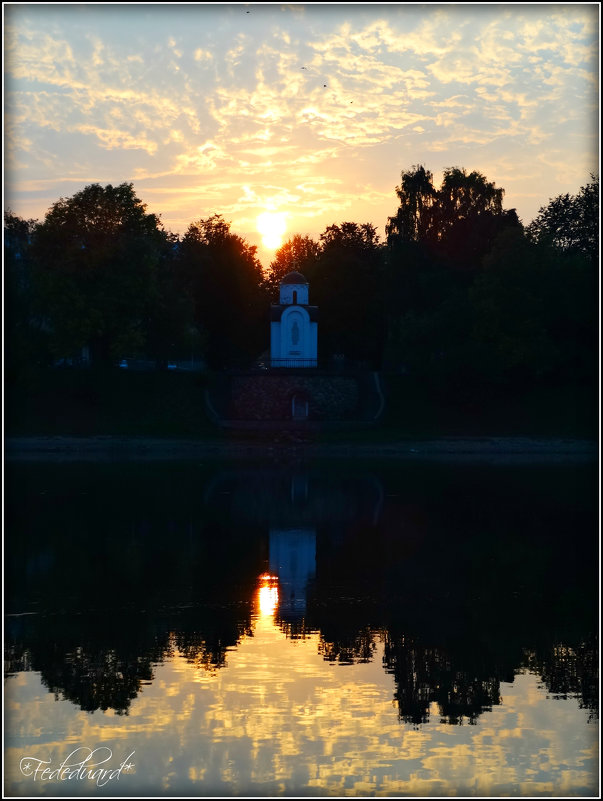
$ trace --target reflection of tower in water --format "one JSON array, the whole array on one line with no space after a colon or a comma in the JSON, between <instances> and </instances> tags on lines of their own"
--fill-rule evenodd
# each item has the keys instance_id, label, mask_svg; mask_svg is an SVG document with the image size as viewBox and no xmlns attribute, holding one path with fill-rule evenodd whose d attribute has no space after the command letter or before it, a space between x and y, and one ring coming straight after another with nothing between
<instances>
[{"instance_id":1,"label":"reflection of tower in water","mask_svg":"<svg viewBox=\"0 0 603 801\"><path fill-rule=\"evenodd\" d=\"M316 528L305 523L291 526L292 520L282 526L276 523L270 527L269 538L269 569L271 574L278 576L280 589L279 596L279 615L288 619L294 619L302 616L306 613L307 590L316 573ZM308 499L308 477L306 473L294 473L291 477L290 491L291 507L297 507L305 505Z\"/></svg>"},{"instance_id":2,"label":"reflection of tower in water","mask_svg":"<svg viewBox=\"0 0 603 801\"><path fill-rule=\"evenodd\" d=\"M258 577L262 587L266 576L272 577L278 588L278 603L274 610L283 623L295 623L302 622L305 632L306 618L320 575L323 588L330 569L348 542L347 533L352 526L354 531L365 528L373 530L379 522L384 496L380 480L371 474L358 473L354 470L309 469L303 465L280 464L220 472L209 483L204 496L205 503L222 525L242 530L251 527L263 533L260 562L265 573ZM326 559L325 569L320 569L317 563L318 558ZM264 587L261 598L268 597L268 591Z\"/></svg>"},{"instance_id":3,"label":"reflection of tower in water","mask_svg":"<svg viewBox=\"0 0 603 801\"><path fill-rule=\"evenodd\" d=\"M316 572L316 530L312 528L271 528L269 542L269 564L270 574L278 576L280 585L279 602L279 612L281 616L296 617L305 614L307 589Z\"/></svg>"}]
</instances>

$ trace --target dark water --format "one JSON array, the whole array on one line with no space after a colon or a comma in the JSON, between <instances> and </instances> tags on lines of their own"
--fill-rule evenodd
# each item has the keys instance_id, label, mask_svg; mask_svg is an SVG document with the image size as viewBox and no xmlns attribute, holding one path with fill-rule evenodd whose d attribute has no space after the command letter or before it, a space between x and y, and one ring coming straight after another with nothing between
<instances>
[{"instance_id":1,"label":"dark water","mask_svg":"<svg viewBox=\"0 0 603 801\"><path fill-rule=\"evenodd\" d=\"M593 466L495 466L325 463L321 465L131 464L9 464L5 484L5 792L11 795L316 795L321 796L598 795L598 541L596 473Z\"/></svg>"}]
</instances>

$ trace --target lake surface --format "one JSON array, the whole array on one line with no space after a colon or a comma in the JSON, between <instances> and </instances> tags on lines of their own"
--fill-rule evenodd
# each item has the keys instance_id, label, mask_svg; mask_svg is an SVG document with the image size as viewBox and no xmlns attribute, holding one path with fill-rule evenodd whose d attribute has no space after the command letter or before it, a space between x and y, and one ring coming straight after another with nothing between
<instances>
[{"instance_id":1,"label":"lake surface","mask_svg":"<svg viewBox=\"0 0 603 801\"><path fill-rule=\"evenodd\" d=\"M12 796L526 796L599 796L598 667L598 491L595 465L479 465L328 462L315 464L131 463L8 463L5 484L5 794Z\"/></svg>"}]
</instances>

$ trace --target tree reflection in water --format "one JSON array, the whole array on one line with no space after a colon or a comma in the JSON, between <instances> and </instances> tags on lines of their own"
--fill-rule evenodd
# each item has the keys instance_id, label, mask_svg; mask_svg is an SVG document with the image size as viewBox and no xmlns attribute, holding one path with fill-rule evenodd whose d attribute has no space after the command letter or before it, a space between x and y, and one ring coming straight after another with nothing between
<instances>
[{"instance_id":1,"label":"tree reflection in water","mask_svg":"<svg viewBox=\"0 0 603 801\"><path fill-rule=\"evenodd\" d=\"M474 723L479 715L500 703L500 678L475 669L471 671L456 663L444 652L435 648L426 648L402 636L396 638L388 635L385 645L385 667L395 675L397 689L395 695L401 719L405 722L415 724L425 723L429 718L428 708L434 702L438 705L441 721L456 725L465 719L470 723Z\"/></svg>"},{"instance_id":2,"label":"tree reflection in water","mask_svg":"<svg viewBox=\"0 0 603 801\"><path fill-rule=\"evenodd\" d=\"M122 626L116 627L102 614L91 614L84 617L71 615L33 616L25 618L8 618L5 633L5 671L10 675L21 670L40 671L42 683L57 697L66 698L86 712L112 709L119 714L127 714L132 700L136 698L143 684L153 680L153 663L162 659L167 650L167 636L154 637L142 623L139 616L124 615L121 621Z\"/></svg>"},{"instance_id":3,"label":"tree reflection in water","mask_svg":"<svg viewBox=\"0 0 603 801\"><path fill-rule=\"evenodd\" d=\"M444 723L472 722L501 701L500 685L524 669L536 671L552 696L574 696L595 717L598 709L596 535L591 469L470 471L440 467L386 470L294 470L200 471L187 466L129 471L125 469L12 466L7 480L6 573L7 595L6 672L39 671L46 688L87 711L112 709L123 715L146 683L153 681L155 666L177 654L206 672L227 668L229 651L254 634L259 576L269 573L280 593L273 621L291 640L318 633L318 651L324 660L342 666L374 660L378 644L383 648L383 669L393 675L400 720L417 726L427 722L435 703Z\"/></svg>"}]
</instances>

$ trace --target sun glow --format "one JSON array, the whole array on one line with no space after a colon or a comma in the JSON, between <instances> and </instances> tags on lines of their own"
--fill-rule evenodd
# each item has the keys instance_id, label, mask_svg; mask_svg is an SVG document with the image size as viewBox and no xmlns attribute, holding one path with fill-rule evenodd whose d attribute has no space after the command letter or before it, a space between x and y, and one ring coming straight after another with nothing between
<instances>
[{"instance_id":1,"label":"sun glow","mask_svg":"<svg viewBox=\"0 0 603 801\"><path fill-rule=\"evenodd\" d=\"M264 212L258 216L256 222L258 231L262 236L262 241L265 248L270 249L276 249L281 246L283 235L286 229L285 214L282 212Z\"/></svg>"}]
</instances>

